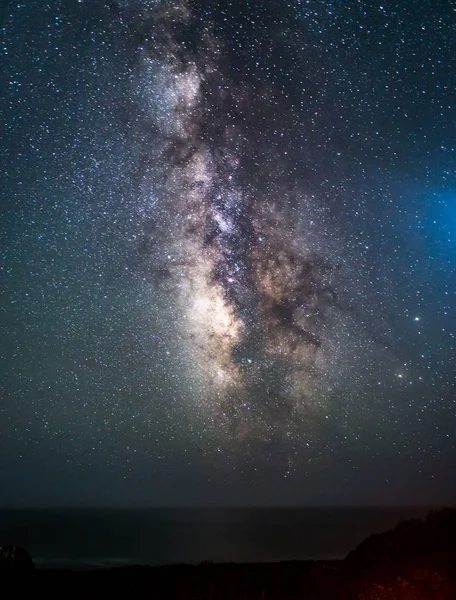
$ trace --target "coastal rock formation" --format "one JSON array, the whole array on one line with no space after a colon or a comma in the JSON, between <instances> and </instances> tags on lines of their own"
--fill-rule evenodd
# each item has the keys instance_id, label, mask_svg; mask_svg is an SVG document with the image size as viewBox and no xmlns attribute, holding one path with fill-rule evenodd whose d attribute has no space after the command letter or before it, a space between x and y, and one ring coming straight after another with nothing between
<instances>
[{"instance_id":1,"label":"coastal rock formation","mask_svg":"<svg viewBox=\"0 0 456 600\"><path fill-rule=\"evenodd\" d=\"M444 509L437 512L431 512L424 521L412 520L401 522L392 530L379 534L371 535L343 560L343 570L347 584L347 595L340 598L354 598L361 600L454 600L456 596L456 509Z\"/></svg>"},{"instance_id":2,"label":"coastal rock formation","mask_svg":"<svg viewBox=\"0 0 456 600\"><path fill-rule=\"evenodd\" d=\"M0 547L0 570L11 570L25 572L30 572L34 570L34 564L30 555L24 548L14 545L4 545Z\"/></svg>"},{"instance_id":3,"label":"coastal rock formation","mask_svg":"<svg viewBox=\"0 0 456 600\"><path fill-rule=\"evenodd\" d=\"M343 560L323 561L289 561L273 563L203 563L198 566L186 564L157 567L133 566L78 571L50 569L37 569L33 577L21 577L19 581L35 595L42 591L59 590L63 580L76 596L87 597L88 590L99 595L122 594L129 598L134 588L136 598L154 598L158 600L186 600L193 597L202 600L265 600L306 598L306 600L456 600L456 508L430 513L424 520L403 521L390 531L370 536ZM17 570L33 569L32 560L26 551L16 546L2 546L0 550L0 567Z\"/></svg>"},{"instance_id":4,"label":"coastal rock formation","mask_svg":"<svg viewBox=\"0 0 456 600\"><path fill-rule=\"evenodd\" d=\"M354 551L350 552L344 562L355 569L381 568L393 571L411 565L415 567L422 566L449 569L456 563L456 509L448 508L435 512L431 512L424 521L418 520L410 520L401 522L393 529L383 533L371 535L358 546Z\"/></svg>"}]
</instances>

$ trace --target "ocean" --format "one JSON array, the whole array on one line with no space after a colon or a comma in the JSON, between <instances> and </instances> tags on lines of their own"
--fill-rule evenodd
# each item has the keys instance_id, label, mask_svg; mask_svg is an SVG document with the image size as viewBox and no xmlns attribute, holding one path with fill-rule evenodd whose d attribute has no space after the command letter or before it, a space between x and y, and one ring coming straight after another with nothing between
<instances>
[{"instance_id":1,"label":"ocean","mask_svg":"<svg viewBox=\"0 0 456 600\"><path fill-rule=\"evenodd\" d=\"M157 565L186 563L197 564L204 561L223 562L267 562L293 560L342 559L370 534L387 530L405 518L423 518L429 509L422 508L281 508L231 509L155 509L0 509L0 545L10 543L22 546L28 550L38 568L92 568L139 564Z\"/></svg>"}]
</instances>

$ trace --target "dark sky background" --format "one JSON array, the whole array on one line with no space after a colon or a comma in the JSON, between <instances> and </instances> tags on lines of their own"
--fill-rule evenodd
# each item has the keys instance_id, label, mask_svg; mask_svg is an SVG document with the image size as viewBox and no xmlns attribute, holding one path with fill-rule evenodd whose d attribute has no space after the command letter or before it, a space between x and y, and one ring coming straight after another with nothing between
<instances>
[{"instance_id":1,"label":"dark sky background","mask_svg":"<svg viewBox=\"0 0 456 600\"><path fill-rule=\"evenodd\" d=\"M449 0L359 1L296 0L292 1L26 0L1 2L1 299L0 506L100 505L105 506L447 504L455 502L456 360L456 196L455 143L456 3Z\"/></svg>"}]
</instances>

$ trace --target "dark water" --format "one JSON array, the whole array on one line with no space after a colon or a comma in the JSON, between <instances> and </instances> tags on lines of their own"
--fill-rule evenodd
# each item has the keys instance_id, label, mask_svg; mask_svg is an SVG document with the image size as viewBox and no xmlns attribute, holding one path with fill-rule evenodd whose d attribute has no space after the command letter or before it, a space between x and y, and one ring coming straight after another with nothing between
<instances>
[{"instance_id":1,"label":"dark water","mask_svg":"<svg viewBox=\"0 0 456 600\"><path fill-rule=\"evenodd\" d=\"M424 509L326 508L278 508L274 509L156 509L122 510L112 509L0 510L0 544L15 543L28 549L38 567L47 566L110 566L126 564L143 564L198 563L204 560L246 562L303 559L325 559L342 558L369 534L383 531L392 527L404 518L423 517L428 511Z\"/></svg>"}]
</instances>

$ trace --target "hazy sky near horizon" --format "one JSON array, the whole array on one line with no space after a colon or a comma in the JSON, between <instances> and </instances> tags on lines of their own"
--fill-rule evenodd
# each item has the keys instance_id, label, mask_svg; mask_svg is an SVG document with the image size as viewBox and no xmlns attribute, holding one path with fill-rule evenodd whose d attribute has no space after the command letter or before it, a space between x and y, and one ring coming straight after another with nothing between
<instances>
[{"instance_id":1,"label":"hazy sky near horizon","mask_svg":"<svg viewBox=\"0 0 456 600\"><path fill-rule=\"evenodd\" d=\"M371 0L198 1L184 0L29 0L0 6L2 44L0 241L2 254L0 294L0 506L63 505L244 505L447 504L455 502L456 360L456 199L455 142L456 4L451 0L414 0L382 3Z\"/></svg>"}]
</instances>

